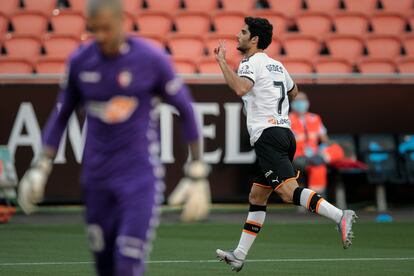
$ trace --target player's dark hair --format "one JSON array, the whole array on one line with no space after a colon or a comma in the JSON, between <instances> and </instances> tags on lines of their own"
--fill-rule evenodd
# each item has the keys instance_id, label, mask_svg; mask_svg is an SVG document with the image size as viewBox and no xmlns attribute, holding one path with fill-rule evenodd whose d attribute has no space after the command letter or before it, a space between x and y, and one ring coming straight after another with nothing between
<instances>
[{"instance_id":1,"label":"player's dark hair","mask_svg":"<svg viewBox=\"0 0 414 276\"><path fill-rule=\"evenodd\" d=\"M245 21L246 26L247 25L250 32L250 38L252 38L256 36L258 37L258 43L257 48L263 50L267 48L270 44L272 40L273 28L273 27L269 22L268 20L264 18L254 17L245 17L244 21Z\"/></svg>"},{"instance_id":2,"label":"player's dark hair","mask_svg":"<svg viewBox=\"0 0 414 276\"><path fill-rule=\"evenodd\" d=\"M90 17L96 16L99 11L104 8L109 8L117 15L122 15L123 11L123 5L121 0L87 0L86 4L86 8L87 14Z\"/></svg>"}]
</instances>

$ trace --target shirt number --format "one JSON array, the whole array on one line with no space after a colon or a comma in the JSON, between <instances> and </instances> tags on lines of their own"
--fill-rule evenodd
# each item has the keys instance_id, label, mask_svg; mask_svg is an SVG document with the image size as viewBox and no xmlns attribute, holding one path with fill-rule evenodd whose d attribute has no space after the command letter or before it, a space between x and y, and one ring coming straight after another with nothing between
<instances>
[{"instance_id":1,"label":"shirt number","mask_svg":"<svg viewBox=\"0 0 414 276\"><path fill-rule=\"evenodd\" d=\"M282 109L283 103L286 97L286 93L285 88L283 82L278 81L274 81L273 83L274 87L280 91L280 97L278 101L277 108L278 115L282 115Z\"/></svg>"}]
</instances>

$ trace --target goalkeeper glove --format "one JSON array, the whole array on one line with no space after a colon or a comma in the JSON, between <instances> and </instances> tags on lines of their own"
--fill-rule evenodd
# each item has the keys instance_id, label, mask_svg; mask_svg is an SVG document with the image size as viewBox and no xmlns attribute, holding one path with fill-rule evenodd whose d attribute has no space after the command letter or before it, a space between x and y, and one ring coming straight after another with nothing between
<instances>
[{"instance_id":1,"label":"goalkeeper glove","mask_svg":"<svg viewBox=\"0 0 414 276\"><path fill-rule=\"evenodd\" d=\"M180 181L168 199L168 204L175 206L185 204L181 216L181 220L187 222L204 220L208 215L210 210L211 200L211 196L209 183L207 177L210 171L210 167L201 161L192 161L184 166L185 177Z\"/></svg>"},{"instance_id":2,"label":"goalkeeper glove","mask_svg":"<svg viewBox=\"0 0 414 276\"><path fill-rule=\"evenodd\" d=\"M24 175L19 184L18 198L18 202L24 213L29 214L33 213L36 209L36 204L40 203L43 199L45 186L52 169L52 160L46 156L42 156Z\"/></svg>"}]
</instances>

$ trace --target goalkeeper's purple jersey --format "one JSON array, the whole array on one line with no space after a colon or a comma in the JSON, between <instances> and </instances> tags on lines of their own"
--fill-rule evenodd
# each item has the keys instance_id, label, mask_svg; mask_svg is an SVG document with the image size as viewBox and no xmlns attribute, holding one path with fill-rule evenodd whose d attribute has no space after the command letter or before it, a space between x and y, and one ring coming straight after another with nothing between
<instances>
[{"instance_id":1,"label":"goalkeeper's purple jersey","mask_svg":"<svg viewBox=\"0 0 414 276\"><path fill-rule=\"evenodd\" d=\"M83 107L87 115L87 133L82 164L82 183L97 188L115 183L121 184L126 180L142 179L146 176L153 176L153 168L157 166L159 161L157 157L159 133L158 118L155 108L161 100L176 107L180 114L183 138L188 141L196 141L198 137L198 131L191 103L191 97L188 90L176 76L167 55L144 40L136 38L128 38L122 48L121 54L114 57L107 57L103 55L95 42L80 47L71 57L68 62L68 73L67 80L63 85L56 107L51 116L43 133L43 144L50 147L57 149L70 116L77 107Z\"/></svg>"}]
</instances>

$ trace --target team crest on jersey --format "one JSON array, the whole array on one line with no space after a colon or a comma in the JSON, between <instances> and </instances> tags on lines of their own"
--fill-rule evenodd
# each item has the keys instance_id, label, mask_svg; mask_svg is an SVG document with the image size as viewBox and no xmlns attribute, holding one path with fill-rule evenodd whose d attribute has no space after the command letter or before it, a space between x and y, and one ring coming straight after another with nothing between
<instances>
[{"instance_id":1,"label":"team crest on jersey","mask_svg":"<svg viewBox=\"0 0 414 276\"><path fill-rule=\"evenodd\" d=\"M243 65L239 71L239 74L243 74L244 75L249 74L253 74L253 71L251 71L249 66L250 65L247 64Z\"/></svg>"},{"instance_id":2,"label":"team crest on jersey","mask_svg":"<svg viewBox=\"0 0 414 276\"><path fill-rule=\"evenodd\" d=\"M131 84L132 80L132 75L130 71L124 70L120 72L118 76L118 82L121 87L124 88L128 87Z\"/></svg>"}]
</instances>

